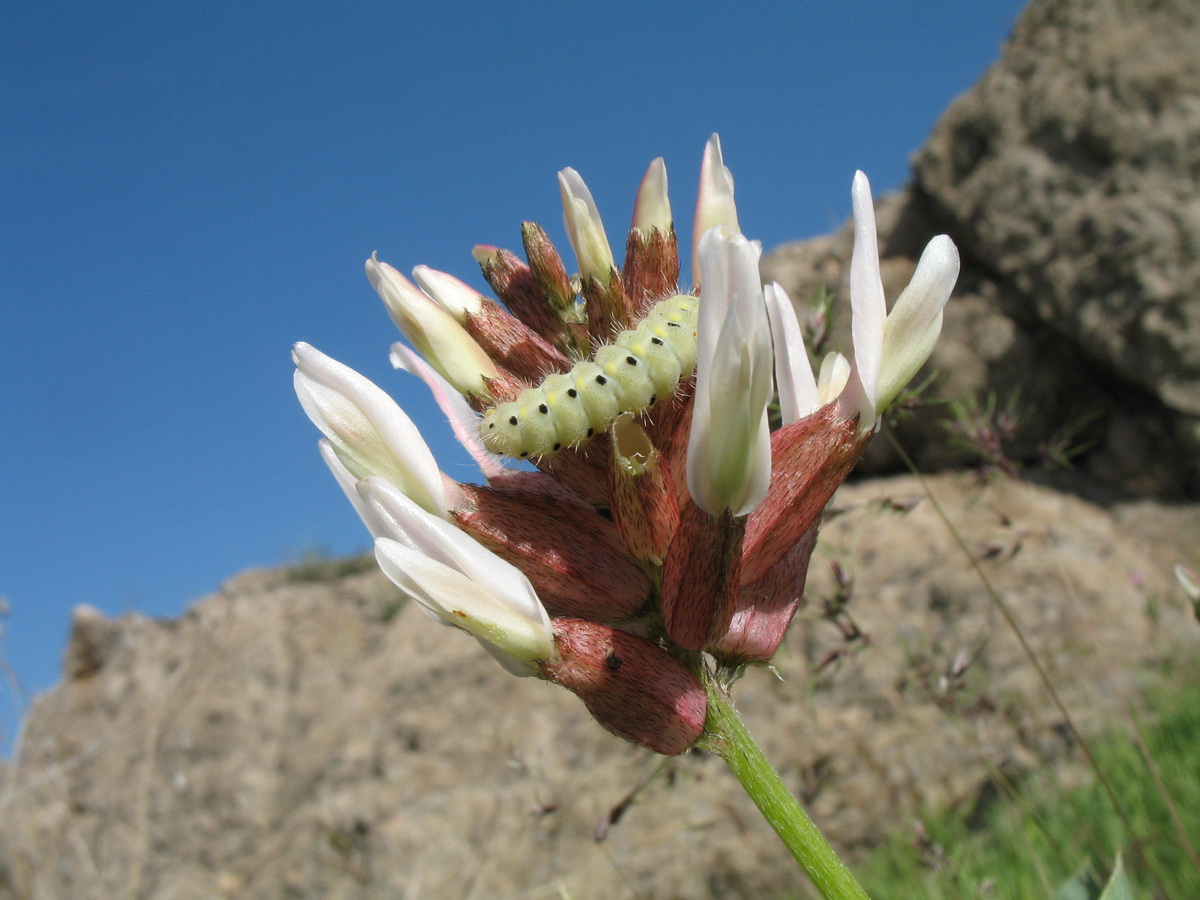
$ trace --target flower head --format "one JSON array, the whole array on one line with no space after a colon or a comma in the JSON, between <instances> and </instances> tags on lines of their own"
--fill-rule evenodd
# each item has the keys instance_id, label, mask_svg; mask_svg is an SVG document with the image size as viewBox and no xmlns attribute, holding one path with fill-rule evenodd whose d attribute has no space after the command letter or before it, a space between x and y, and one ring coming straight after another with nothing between
<instances>
[{"instance_id":1,"label":"flower head","mask_svg":"<svg viewBox=\"0 0 1200 900\"><path fill-rule=\"evenodd\" d=\"M373 536L377 560L388 577L429 615L469 632L511 672L545 679L574 691L605 728L664 754L681 753L704 733L706 698L697 674L707 653L727 675L772 656L801 601L803 581L824 506L863 452L877 418L930 353L958 264L949 238L934 238L890 315L883 297L869 188L860 172L854 183L855 253L851 276L855 362L831 353L814 376L795 310L781 287L760 282L758 245L740 233L731 175L714 134L702 159L693 238L695 287L687 294L679 288L679 257L663 161L652 161L638 191L623 267L617 266L593 197L573 168L558 173L566 225L581 277L571 279L548 235L533 222L521 226L526 259L488 244L474 250L495 301L454 277L418 265L412 282L372 256L366 271L410 345L393 348L394 364L426 381L488 483L460 485L443 475L411 421L377 386L304 344L296 346L296 390L305 409L324 434L321 453ZM503 468L499 453L529 461L536 471ZM778 397L783 425L772 433L767 408Z\"/></svg>"}]
</instances>

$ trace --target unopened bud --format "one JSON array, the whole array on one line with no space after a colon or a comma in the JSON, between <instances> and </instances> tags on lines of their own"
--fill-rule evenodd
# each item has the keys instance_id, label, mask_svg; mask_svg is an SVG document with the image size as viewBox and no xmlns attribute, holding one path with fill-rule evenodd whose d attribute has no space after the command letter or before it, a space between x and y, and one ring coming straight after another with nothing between
<instances>
[{"instance_id":1,"label":"unopened bud","mask_svg":"<svg viewBox=\"0 0 1200 900\"><path fill-rule=\"evenodd\" d=\"M606 283L615 267L615 263L599 212L590 192L578 172L569 167L560 171L558 177L564 213L564 224L577 258L581 278L585 281L593 279Z\"/></svg>"},{"instance_id":2,"label":"unopened bud","mask_svg":"<svg viewBox=\"0 0 1200 900\"><path fill-rule=\"evenodd\" d=\"M666 169L664 159L660 157L652 161L639 187L633 215L632 228L648 235L655 230L665 233L673 230L673 220L669 200Z\"/></svg>"},{"instance_id":3,"label":"unopened bud","mask_svg":"<svg viewBox=\"0 0 1200 900\"><path fill-rule=\"evenodd\" d=\"M564 223L579 263L580 291L585 300L588 328L592 337L606 340L610 334L631 324L631 313L622 282L596 204L581 177L574 169L566 168L559 172L559 182L564 210Z\"/></svg>"},{"instance_id":4,"label":"unopened bud","mask_svg":"<svg viewBox=\"0 0 1200 900\"><path fill-rule=\"evenodd\" d=\"M636 316L644 313L650 305L663 297L677 292L679 273L678 245L673 224L667 189L666 169L662 159L658 158L652 162L639 188L631 228L628 235L622 276L625 293Z\"/></svg>"},{"instance_id":5,"label":"unopened bud","mask_svg":"<svg viewBox=\"0 0 1200 900\"><path fill-rule=\"evenodd\" d=\"M610 732L665 755L676 755L688 749L703 733L708 703L703 687L685 664L652 642L610 627L576 619L554 619L557 658L541 664L541 676L577 694L596 720Z\"/></svg>"},{"instance_id":6,"label":"unopened bud","mask_svg":"<svg viewBox=\"0 0 1200 900\"><path fill-rule=\"evenodd\" d=\"M531 268L510 251L500 249L490 245L477 245L471 252L480 266L483 276L509 311L534 331L561 349L565 348L563 323L546 299L545 292Z\"/></svg>"},{"instance_id":7,"label":"unopened bud","mask_svg":"<svg viewBox=\"0 0 1200 900\"><path fill-rule=\"evenodd\" d=\"M380 262L374 255L365 263L366 274L383 301L393 321L413 347L445 378L463 395L480 395L486 392L486 379L497 377L496 367L484 351L451 314L392 267Z\"/></svg>"},{"instance_id":8,"label":"unopened bud","mask_svg":"<svg viewBox=\"0 0 1200 900\"><path fill-rule=\"evenodd\" d=\"M578 303L562 258L542 227L535 222L524 222L521 227L523 243L529 266L542 289L545 300L563 322L583 322L582 305Z\"/></svg>"}]
</instances>

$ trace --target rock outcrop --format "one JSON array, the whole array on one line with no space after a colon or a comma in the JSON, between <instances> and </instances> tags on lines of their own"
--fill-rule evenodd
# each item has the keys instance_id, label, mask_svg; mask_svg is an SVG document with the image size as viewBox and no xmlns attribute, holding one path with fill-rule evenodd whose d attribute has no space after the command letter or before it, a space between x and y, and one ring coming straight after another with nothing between
<instances>
[{"instance_id":1,"label":"rock outcrop","mask_svg":"<svg viewBox=\"0 0 1200 900\"><path fill-rule=\"evenodd\" d=\"M1020 410L1021 430L1010 442L1015 456L1031 461L1061 439L1085 452L1079 462L1092 481L1131 493L1194 498L1200 491L1200 52L1200 8L1188 0L1071 2L1037 0L1022 16L1001 60L948 110L914 160L914 183L882 204L880 227L891 297L903 286L927 237L947 231L962 250L964 269L957 295L947 311L946 336L930 364L944 377L935 394L943 399L991 393ZM846 233L776 250L767 260L767 271L803 300L821 283L845 297ZM904 431L926 466L950 464L938 415L926 413Z\"/></svg>"}]
</instances>

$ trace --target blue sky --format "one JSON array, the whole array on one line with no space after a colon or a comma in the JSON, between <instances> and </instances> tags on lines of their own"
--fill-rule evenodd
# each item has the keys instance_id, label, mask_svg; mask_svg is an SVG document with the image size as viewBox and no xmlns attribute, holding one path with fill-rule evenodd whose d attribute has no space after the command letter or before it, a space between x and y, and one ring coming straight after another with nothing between
<instances>
[{"instance_id":1,"label":"blue sky","mask_svg":"<svg viewBox=\"0 0 1200 900\"><path fill-rule=\"evenodd\" d=\"M0 11L0 594L10 604L1 646L14 677L33 693L55 682L73 605L87 602L112 615L174 616L242 568L286 564L315 549L340 555L367 548L367 537L316 454L316 434L292 394L289 347L304 339L389 388L424 430L448 473L469 481L473 472L418 382L389 369L386 350L396 335L362 270L372 250L404 272L425 263L486 288L469 253L475 243L520 247L519 221L534 220L563 237L555 171L570 164L586 179L613 236L627 228L636 184L652 157L666 157L679 227L686 242L703 142L716 130L736 180L741 227L767 246L828 231L848 216L850 177L862 167L879 193L905 181L908 161L947 104L995 61L1021 2L692 3L641 2L410 3L6 2ZM25 701L0 673L0 744L12 737Z\"/></svg>"}]
</instances>

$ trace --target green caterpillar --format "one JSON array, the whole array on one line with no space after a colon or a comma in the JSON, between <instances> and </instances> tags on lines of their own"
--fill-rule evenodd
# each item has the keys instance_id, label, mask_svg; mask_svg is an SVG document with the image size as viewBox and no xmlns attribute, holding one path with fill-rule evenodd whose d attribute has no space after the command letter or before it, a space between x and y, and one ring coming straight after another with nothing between
<instances>
[{"instance_id":1,"label":"green caterpillar","mask_svg":"<svg viewBox=\"0 0 1200 900\"><path fill-rule=\"evenodd\" d=\"M583 443L625 413L643 413L676 391L680 382L690 376L695 366L698 298L686 295L677 295L658 302L634 329L620 332L612 343L599 347L591 360L580 361L568 373L552 374L535 387L522 391L514 401L502 403L486 411L479 426L482 439L489 451L517 458L546 456Z\"/></svg>"}]
</instances>

